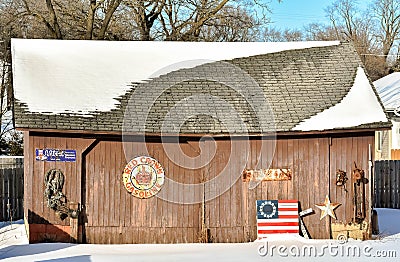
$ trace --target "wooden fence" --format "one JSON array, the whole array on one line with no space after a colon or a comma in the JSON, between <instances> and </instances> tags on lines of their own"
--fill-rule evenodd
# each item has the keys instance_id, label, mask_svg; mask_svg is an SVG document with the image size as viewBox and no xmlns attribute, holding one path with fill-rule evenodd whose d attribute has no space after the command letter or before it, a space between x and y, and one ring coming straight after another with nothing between
<instances>
[{"instance_id":1,"label":"wooden fence","mask_svg":"<svg viewBox=\"0 0 400 262\"><path fill-rule=\"evenodd\" d=\"M400 209L400 160L383 160L379 161L375 161L374 192L374 207L379 208L393 208Z\"/></svg>"},{"instance_id":2,"label":"wooden fence","mask_svg":"<svg viewBox=\"0 0 400 262\"><path fill-rule=\"evenodd\" d=\"M392 149L391 152L391 159L394 160L400 160L400 149Z\"/></svg>"},{"instance_id":3,"label":"wooden fence","mask_svg":"<svg viewBox=\"0 0 400 262\"><path fill-rule=\"evenodd\" d=\"M8 221L12 218L14 220L23 218L23 204L24 182L23 183L24 172L23 157L0 157L0 221Z\"/></svg>"}]
</instances>

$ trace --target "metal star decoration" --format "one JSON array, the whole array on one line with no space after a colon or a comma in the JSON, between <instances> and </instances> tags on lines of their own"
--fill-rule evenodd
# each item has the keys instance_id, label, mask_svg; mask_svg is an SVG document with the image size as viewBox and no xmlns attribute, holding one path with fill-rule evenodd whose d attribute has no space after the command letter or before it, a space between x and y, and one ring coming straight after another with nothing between
<instances>
[{"instance_id":1,"label":"metal star decoration","mask_svg":"<svg viewBox=\"0 0 400 262\"><path fill-rule=\"evenodd\" d=\"M335 214L333 210L339 206L340 205L342 204L338 203L331 203L328 196L327 194L324 203L314 205L317 207L322 210L320 220L321 220L328 215L336 219L336 218Z\"/></svg>"}]
</instances>

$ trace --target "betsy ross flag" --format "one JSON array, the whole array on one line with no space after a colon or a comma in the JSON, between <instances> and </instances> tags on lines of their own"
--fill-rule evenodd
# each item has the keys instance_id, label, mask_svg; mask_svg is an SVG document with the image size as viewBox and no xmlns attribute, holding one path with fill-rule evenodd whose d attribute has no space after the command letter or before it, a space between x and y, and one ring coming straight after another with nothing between
<instances>
[{"instance_id":1,"label":"betsy ross flag","mask_svg":"<svg viewBox=\"0 0 400 262\"><path fill-rule=\"evenodd\" d=\"M256 200L257 210L257 234L258 238L263 238L269 236L267 235L276 234L286 233L293 234L299 234L299 227L298 204L298 200Z\"/></svg>"}]
</instances>

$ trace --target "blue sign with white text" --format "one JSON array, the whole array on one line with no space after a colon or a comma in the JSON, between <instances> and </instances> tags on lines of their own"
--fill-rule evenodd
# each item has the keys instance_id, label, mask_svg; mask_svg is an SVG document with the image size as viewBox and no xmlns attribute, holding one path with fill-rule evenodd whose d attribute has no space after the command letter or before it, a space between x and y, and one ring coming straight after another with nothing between
<instances>
[{"instance_id":1,"label":"blue sign with white text","mask_svg":"<svg viewBox=\"0 0 400 262\"><path fill-rule=\"evenodd\" d=\"M76 150L71 150L67 149L63 150L59 149L36 149L36 160L41 161L48 161L55 162L53 161L66 162L75 162L76 160Z\"/></svg>"}]
</instances>

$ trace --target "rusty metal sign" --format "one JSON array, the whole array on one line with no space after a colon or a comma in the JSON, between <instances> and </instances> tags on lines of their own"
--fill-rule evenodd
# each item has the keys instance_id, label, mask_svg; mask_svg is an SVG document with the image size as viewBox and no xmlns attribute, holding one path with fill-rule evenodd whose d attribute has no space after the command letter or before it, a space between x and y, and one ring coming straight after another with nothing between
<instances>
[{"instance_id":1,"label":"rusty metal sign","mask_svg":"<svg viewBox=\"0 0 400 262\"><path fill-rule=\"evenodd\" d=\"M255 181L278 181L291 180L292 178L292 174L291 169L285 168L281 168L283 169L271 169L249 170L244 170L243 173L243 180L244 182Z\"/></svg>"},{"instance_id":2,"label":"rusty metal sign","mask_svg":"<svg viewBox=\"0 0 400 262\"><path fill-rule=\"evenodd\" d=\"M133 159L128 163L124 169L123 176L123 183L127 191L134 196L142 199L145 198L149 198L157 194L161 189L164 182L164 170L161 164L155 159L151 157L147 156L140 156Z\"/></svg>"}]
</instances>

